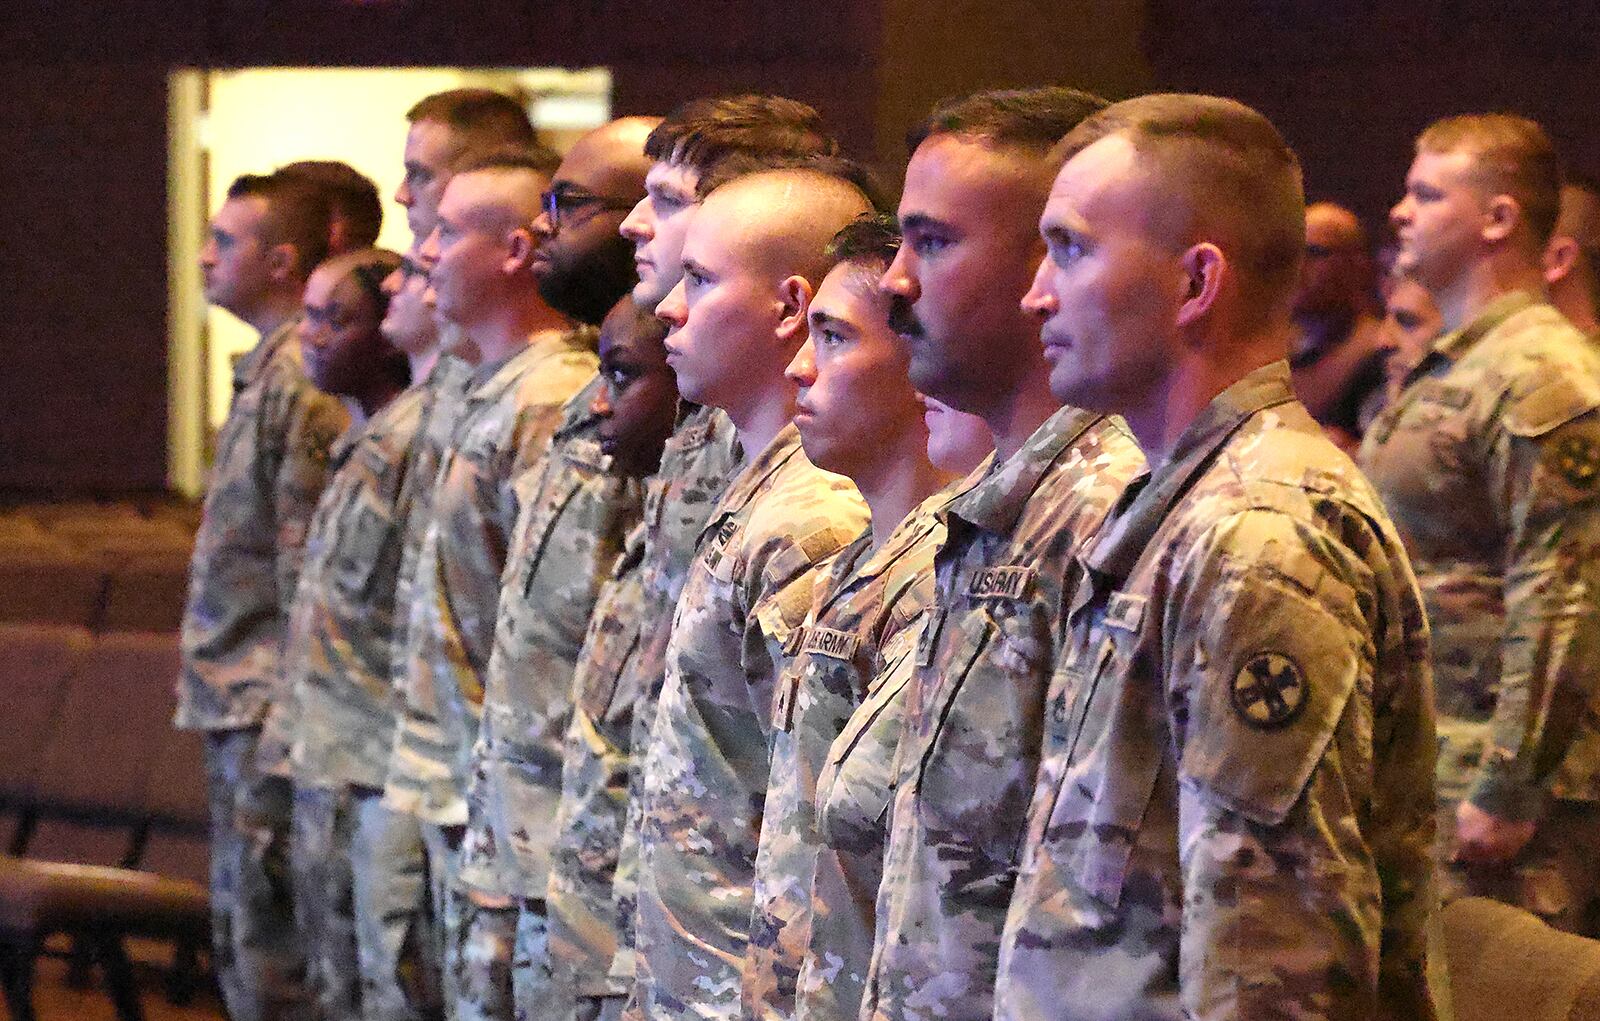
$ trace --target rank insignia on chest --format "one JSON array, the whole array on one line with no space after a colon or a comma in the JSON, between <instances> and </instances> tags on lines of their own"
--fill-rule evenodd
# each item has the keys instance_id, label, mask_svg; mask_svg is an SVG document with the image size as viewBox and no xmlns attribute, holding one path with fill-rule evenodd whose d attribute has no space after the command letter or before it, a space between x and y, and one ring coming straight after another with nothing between
<instances>
[{"instance_id":1,"label":"rank insignia on chest","mask_svg":"<svg viewBox=\"0 0 1600 1021\"><path fill-rule=\"evenodd\" d=\"M1112 594L1108 603L1105 618L1106 626L1132 632L1137 632L1143 620L1147 601L1145 597L1129 595L1121 592Z\"/></svg>"},{"instance_id":2,"label":"rank insignia on chest","mask_svg":"<svg viewBox=\"0 0 1600 1021\"><path fill-rule=\"evenodd\" d=\"M1239 671L1233 680L1230 695L1235 714L1247 725L1258 730L1278 730L1291 724L1303 711L1309 694L1307 683L1296 663L1287 657L1274 652L1265 652L1252 657Z\"/></svg>"},{"instance_id":3,"label":"rank insignia on chest","mask_svg":"<svg viewBox=\"0 0 1600 1021\"><path fill-rule=\"evenodd\" d=\"M1031 568L1016 566L978 568L971 577L966 594L972 598L992 598L1021 599L1027 596L1037 572Z\"/></svg>"},{"instance_id":4,"label":"rank insignia on chest","mask_svg":"<svg viewBox=\"0 0 1600 1021\"><path fill-rule=\"evenodd\" d=\"M848 661L853 659L861 643L858 635L821 627L813 627L808 630L803 649L808 654Z\"/></svg>"}]
</instances>

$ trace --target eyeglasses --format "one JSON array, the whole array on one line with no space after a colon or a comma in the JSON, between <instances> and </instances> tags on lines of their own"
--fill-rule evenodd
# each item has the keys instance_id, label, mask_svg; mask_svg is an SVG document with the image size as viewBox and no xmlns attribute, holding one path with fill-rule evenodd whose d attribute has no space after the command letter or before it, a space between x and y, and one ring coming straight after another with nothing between
<instances>
[{"instance_id":1,"label":"eyeglasses","mask_svg":"<svg viewBox=\"0 0 1600 1021\"><path fill-rule=\"evenodd\" d=\"M574 217L581 211L587 209L625 210L633 208L634 201L601 196L575 188L559 185L541 194L541 204L553 231L560 228L563 215Z\"/></svg>"}]
</instances>

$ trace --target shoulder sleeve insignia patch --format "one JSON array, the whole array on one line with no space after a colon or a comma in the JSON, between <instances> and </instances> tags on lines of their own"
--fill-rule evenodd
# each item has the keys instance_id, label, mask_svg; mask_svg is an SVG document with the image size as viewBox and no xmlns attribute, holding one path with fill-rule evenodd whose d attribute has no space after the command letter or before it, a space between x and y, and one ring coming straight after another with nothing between
<instances>
[{"instance_id":1,"label":"shoulder sleeve insignia patch","mask_svg":"<svg viewBox=\"0 0 1600 1021\"><path fill-rule=\"evenodd\" d=\"M1246 725L1259 730L1276 730L1287 726L1300 716L1308 699L1307 684L1298 666L1291 659L1278 653L1264 652L1250 659L1232 680L1231 702L1235 712Z\"/></svg>"}]
</instances>

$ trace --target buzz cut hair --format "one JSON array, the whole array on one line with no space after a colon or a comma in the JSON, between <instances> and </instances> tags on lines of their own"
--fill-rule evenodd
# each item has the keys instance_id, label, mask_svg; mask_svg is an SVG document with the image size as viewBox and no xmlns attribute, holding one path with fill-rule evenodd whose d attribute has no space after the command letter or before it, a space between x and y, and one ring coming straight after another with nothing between
<instances>
[{"instance_id":1,"label":"buzz cut hair","mask_svg":"<svg viewBox=\"0 0 1600 1021\"><path fill-rule=\"evenodd\" d=\"M561 157L547 146L537 142L530 145L498 148L478 154L466 160L457 170L457 175L483 171L526 171L548 178L552 178L561 162Z\"/></svg>"},{"instance_id":2,"label":"buzz cut hair","mask_svg":"<svg viewBox=\"0 0 1600 1021\"><path fill-rule=\"evenodd\" d=\"M1094 94L1064 86L1045 86L1036 88L991 90L941 100L926 118L907 133L908 152L914 152L925 140L937 135L949 135L981 141L997 148L1021 150L1048 157L1063 137L1087 117L1108 106L1108 101Z\"/></svg>"},{"instance_id":3,"label":"buzz cut hair","mask_svg":"<svg viewBox=\"0 0 1600 1021\"><path fill-rule=\"evenodd\" d=\"M1508 195L1517 202L1535 244L1542 246L1551 238L1559 213L1562 172L1559 156L1547 133L1536 121L1510 113L1463 114L1435 121L1416 138L1416 152L1440 154L1463 152L1473 159L1476 180L1493 193Z\"/></svg>"},{"instance_id":4,"label":"buzz cut hair","mask_svg":"<svg viewBox=\"0 0 1600 1021\"><path fill-rule=\"evenodd\" d=\"M539 142L538 135L522 103L515 97L490 89L469 87L450 90L425 97L407 111L406 118L409 123L432 121L448 126L453 132L457 147L451 163L464 161L491 150L509 147L531 147Z\"/></svg>"},{"instance_id":5,"label":"buzz cut hair","mask_svg":"<svg viewBox=\"0 0 1600 1021\"><path fill-rule=\"evenodd\" d=\"M260 242L268 247L288 243L296 253L295 272L303 282L328 253L331 213L330 198L324 189L302 177L280 172L268 174L247 174L239 176L229 186L226 193L228 199L260 198L266 206L259 237Z\"/></svg>"},{"instance_id":6,"label":"buzz cut hair","mask_svg":"<svg viewBox=\"0 0 1600 1021\"><path fill-rule=\"evenodd\" d=\"M826 128L818 111L804 102L774 95L745 94L692 99L671 111L648 135L643 152L655 162L665 162L692 168L702 177L713 172L722 161L734 155L756 160L814 156L836 156L840 150L838 142Z\"/></svg>"},{"instance_id":7,"label":"buzz cut hair","mask_svg":"<svg viewBox=\"0 0 1600 1021\"><path fill-rule=\"evenodd\" d=\"M278 173L304 178L327 192L331 214L342 218L350 227L349 243L356 249L365 248L375 244L380 234L383 220L383 210L377 187L371 179L348 164L337 160L300 160L280 167Z\"/></svg>"},{"instance_id":8,"label":"buzz cut hair","mask_svg":"<svg viewBox=\"0 0 1600 1021\"><path fill-rule=\"evenodd\" d=\"M887 208L884 189L870 169L860 162L834 154L787 156L761 155L740 152L730 154L718 162L714 169L702 175L696 186L696 197L702 200L718 188L742 177L764 172L790 170L807 171L846 182L859 190L877 212Z\"/></svg>"},{"instance_id":9,"label":"buzz cut hair","mask_svg":"<svg viewBox=\"0 0 1600 1021\"><path fill-rule=\"evenodd\" d=\"M1273 311L1287 308L1297 283L1305 242L1305 209L1302 172L1297 156L1269 120L1254 109L1228 98L1189 94L1153 94L1119 102L1087 118L1062 141L1061 155L1067 161L1100 140L1115 136L1125 138L1139 155L1143 180L1170 206L1176 237L1162 239L1184 247L1207 239L1217 244L1240 271L1241 284L1260 325Z\"/></svg>"}]
</instances>

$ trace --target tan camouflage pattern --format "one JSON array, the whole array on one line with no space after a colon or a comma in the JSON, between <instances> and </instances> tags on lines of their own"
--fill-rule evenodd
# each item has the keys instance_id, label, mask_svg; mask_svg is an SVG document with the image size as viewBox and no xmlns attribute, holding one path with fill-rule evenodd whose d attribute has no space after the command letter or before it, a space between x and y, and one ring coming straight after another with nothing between
<instances>
[{"instance_id":1,"label":"tan camouflage pattern","mask_svg":"<svg viewBox=\"0 0 1600 1021\"><path fill-rule=\"evenodd\" d=\"M396 589L396 610L391 676L401 703L384 786L385 802L391 809L427 819L453 817L451 808L459 797L452 784L451 752L439 721L432 664L410 659L412 627L423 627L431 607L415 598L414 576L432 516L439 470L472 378L470 365L447 354L441 354L422 386L424 402L416 438L411 448L403 498L405 521L401 566Z\"/></svg>"},{"instance_id":2,"label":"tan camouflage pattern","mask_svg":"<svg viewBox=\"0 0 1600 1021\"><path fill-rule=\"evenodd\" d=\"M918 651L918 672L909 692L877 919L880 927L862 1010L862 1018L940 1018L973 1021L989 1017L998 945L1035 778L1046 689L1062 636L1063 608L1079 583L1073 554L1094 535L1105 513L1145 462L1121 421L1065 407L1046 420L1014 455L970 475L942 512L948 535L935 560L936 594Z\"/></svg>"},{"instance_id":3,"label":"tan camouflage pattern","mask_svg":"<svg viewBox=\"0 0 1600 1021\"><path fill-rule=\"evenodd\" d=\"M597 374L568 404L542 461L515 482L520 511L506 560L493 650L488 667L481 732L474 756L468 831L464 845L463 881L477 888L527 899L544 899L560 800L563 745L571 715L573 675L601 586L621 552L624 538L643 512L640 482L612 473L596 436L600 420L589 408L605 381Z\"/></svg>"},{"instance_id":4,"label":"tan camouflage pattern","mask_svg":"<svg viewBox=\"0 0 1600 1021\"><path fill-rule=\"evenodd\" d=\"M1425 1019L1435 1016L1424 972L1431 883L1433 719L1425 616L1402 546L1373 489L1294 398L1286 361L1253 371L1217 397L1178 439L1168 459L1108 519L1097 542L1077 558L1084 582L1069 600L1066 645L1050 684L1042 760L1020 872L1001 941L995 1019Z\"/></svg>"},{"instance_id":5,"label":"tan camouflage pattern","mask_svg":"<svg viewBox=\"0 0 1600 1021\"><path fill-rule=\"evenodd\" d=\"M612 967L613 978L631 988L635 972L633 951L643 783L643 756L665 675L665 657L673 615L706 523L728 485L739 472L743 454L733 424L722 410L701 406L687 414L665 446L659 471L647 485L645 515L645 550L640 568L642 602L639 646L625 667L618 687L636 693L629 746L641 752L630 756L627 808L613 884L619 922L619 948Z\"/></svg>"},{"instance_id":6,"label":"tan camouflage pattern","mask_svg":"<svg viewBox=\"0 0 1600 1021\"><path fill-rule=\"evenodd\" d=\"M430 685L449 756L448 765L451 788L429 785L443 803L418 805L421 818L442 825L462 825L468 820L466 793L499 603L501 575L519 508L515 482L540 459L560 421L562 406L593 377L597 363L592 327L563 332L549 331L535 336L527 347L501 363L476 367L441 459L429 521L413 575L413 612L407 632L408 685Z\"/></svg>"},{"instance_id":7,"label":"tan camouflage pattern","mask_svg":"<svg viewBox=\"0 0 1600 1021\"><path fill-rule=\"evenodd\" d=\"M295 919L306 953L306 984L319 1021L359 1021L363 1013L351 857L354 824L353 799L349 788L295 787L289 848Z\"/></svg>"},{"instance_id":8,"label":"tan camouflage pattern","mask_svg":"<svg viewBox=\"0 0 1600 1021\"><path fill-rule=\"evenodd\" d=\"M817 585L812 608L789 645L794 652L778 683L772 709L771 766L755 864L752 916L742 976L744 1017L786 1021L795 1014L797 981L813 931L812 882L836 887L832 855L824 855L814 816L817 776L831 746L883 666L882 648L921 616L933 597L932 558L944 531L935 514L949 497L939 493L907 516L875 550L870 527L835 557L826 580Z\"/></svg>"},{"instance_id":9,"label":"tan camouflage pattern","mask_svg":"<svg viewBox=\"0 0 1600 1021\"><path fill-rule=\"evenodd\" d=\"M226 730L259 726L281 688L283 646L309 520L324 485L331 446L349 422L339 402L315 389L303 372L295 318L273 331L234 365L234 398L216 441L215 456L191 563L189 593L181 629L182 658L175 725L181 729Z\"/></svg>"},{"instance_id":10,"label":"tan camouflage pattern","mask_svg":"<svg viewBox=\"0 0 1600 1021\"><path fill-rule=\"evenodd\" d=\"M558 972L577 997L619 997L627 992L627 984L610 976L621 924L612 890L627 807L631 740L637 691L626 684L638 680L639 672L627 669L640 647L643 594L641 567L645 549L645 528L642 520L630 533L623 552L599 596L577 666L573 690L574 709L566 736L561 792L547 894L551 953Z\"/></svg>"},{"instance_id":11,"label":"tan camouflage pattern","mask_svg":"<svg viewBox=\"0 0 1600 1021\"><path fill-rule=\"evenodd\" d=\"M405 519L401 504L409 451L419 422L423 394L413 389L400 394L361 427L353 427L338 442L332 456L332 473L312 521L291 620L288 644L286 697L275 705L264 728L263 743L287 740L289 764L297 787L382 789L400 702L391 681L396 584L400 566Z\"/></svg>"},{"instance_id":12,"label":"tan camouflage pattern","mask_svg":"<svg viewBox=\"0 0 1600 1021\"><path fill-rule=\"evenodd\" d=\"M876 931L876 902L882 879L889 809L892 802L895 758L904 724L905 692L915 672L917 651L926 619L926 613L883 645L881 671L870 680L864 697L828 751L817 778L815 808L818 833L824 844L811 891L811 932L801 968L794 1016L803 1021L851 1021L858 1017L868 977ZM941 524L937 544L944 540Z\"/></svg>"},{"instance_id":13,"label":"tan camouflage pattern","mask_svg":"<svg viewBox=\"0 0 1600 1021\"><path fill-rule=\"evenodd\" d=\"M1441 746L1437 775L1441 798L1448 807L1466 798L1493 815L1512 820L1540 819L1550 799L1593 802L1600 798L1600 498L1600 352L1553 308L1519 292L1495 300L1462 329L1442 336L1368 432L1360 458L1406 539L1432 625Z\"/></svg>"},{"instance_id":14,"label":"tan camouflage pattern","mask_svg":"<svg viewBox=\"0 0 1600 1021\"><path fill-rule=\"evenodd\" d=\"M666 659L666 677L646 751L636 927L636 1000L645 1018L735 1018L740 1012L740 978L750 917L754 863L770 762L771 708L777 680L789 657L784 648L805 617L828 561L867 524L866 507L850 481L815 468L801 449L798 431L790 423L732 482L708 521L675 614Z\"/></svg>"}]
</instances>

